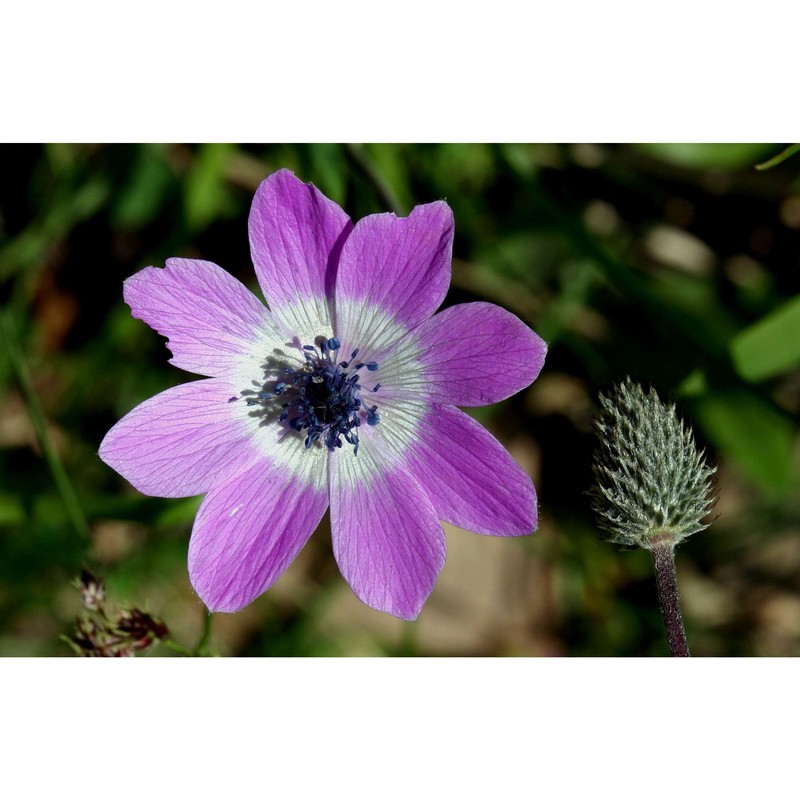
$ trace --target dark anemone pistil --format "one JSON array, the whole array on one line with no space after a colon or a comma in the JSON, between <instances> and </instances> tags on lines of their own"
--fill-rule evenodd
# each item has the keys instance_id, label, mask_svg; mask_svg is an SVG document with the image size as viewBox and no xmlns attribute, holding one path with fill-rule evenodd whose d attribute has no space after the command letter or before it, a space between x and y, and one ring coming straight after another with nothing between
<instances>
[{"instance_id":1,"label":"dark anemone pistil","mask_svg":"<svg viewBox=\"0 0 800 800\"><path fill-rule=\"evenodd\" d=\"M354 363L360 350L354 350L349 360L335 361L341 344L338 339L318 337L317 344L303 346L304 363L299 367L281 369L279 378L271 389L266 389L247 402L251 405L270 401L279 396L284 399L279 420L297 431L308 431L304 442L307 449L320 439L330 451L342 447L342 438L354 447L357 454L359 440L357 430L363 419L369 425L376 425L381 421L376 406L367 406L361 399L360 369L376 372L378 365L375 361ZM381 386L378 382L370 391L377 392Z\"/></svg>"}]
</instances>

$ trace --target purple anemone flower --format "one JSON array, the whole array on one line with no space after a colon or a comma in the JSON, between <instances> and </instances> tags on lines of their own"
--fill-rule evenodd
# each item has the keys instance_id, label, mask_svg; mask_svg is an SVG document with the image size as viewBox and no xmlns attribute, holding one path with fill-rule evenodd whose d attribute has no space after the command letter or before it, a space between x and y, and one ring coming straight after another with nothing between
<instances>
[{"instance_id":1,"label":"purple anemone flower","mask_svg":"<svg viewBox=\"0 0 800 800\"><path fill-rule=\"evenodd\" d=\"M208 261L171 258L164 269L147 267L125 281L123 295L133 314L167 338L174 365L207 378L166 390L136 407L111 429L101 444L99 456L143 493L163 497L206 495L194 521L187 562L193 587L210 611L236 612L270 587L292 562L330 507L333 552L342 575L364 604L405 619L416 619L444 564L446 546L441 520L482 534L506 536L530 534L537 526L537 498L530 478L490 433L457 407L497 403L531 384L542 367L547 345L518 318L485 301L456 305L434 315L449 287L454 222L450 207L443 201L418 206L404 219L389 213L370 215L354 225L344 211L315 188L282 169L261 182L249 216L250 245L257 278L270 309L229 273Z\"/></svg>"}]
</instances>

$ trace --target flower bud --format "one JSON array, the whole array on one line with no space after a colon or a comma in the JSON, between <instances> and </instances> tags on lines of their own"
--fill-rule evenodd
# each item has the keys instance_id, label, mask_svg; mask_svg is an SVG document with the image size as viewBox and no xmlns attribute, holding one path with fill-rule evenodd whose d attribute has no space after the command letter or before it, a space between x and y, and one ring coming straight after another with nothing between
<instances>
[{"instance_id":1,"label":"flower bud","mask_svg":"<svg viewBox=\"0 0 800 800\"><path fill-rule=\"evenodd\" d=\"M593 423L598 440L593 465L595 484L590 494L599 525L614 543L652 550L662 545L674 546L690 535L709 526L703 520L713 504L710 479L716 469L706 465L702 452L697 450L690 428L677 418L674 405L663 404L653 388L646 394L639 385L627 378L606 396L600 395L601 411Z\"/></svg>"}]
</instances>

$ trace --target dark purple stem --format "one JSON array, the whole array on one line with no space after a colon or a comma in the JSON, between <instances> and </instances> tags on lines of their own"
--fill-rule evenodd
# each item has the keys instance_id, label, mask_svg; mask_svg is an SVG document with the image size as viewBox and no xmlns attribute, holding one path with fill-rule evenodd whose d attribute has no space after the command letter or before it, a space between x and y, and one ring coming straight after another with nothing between
<instances>
[{"instance_id":1,"label":"dark purple stem","mask_svg":"<svg viewBox=\"0 0 800 800\"><path fill-rule=\"evenodd\" d=\"M680 609L674 557L674 547L671 543L659 544L651 550L654 560L659 600L669 645L672 656L683 657L690 656Z\"/></svg>"}]
</instances>

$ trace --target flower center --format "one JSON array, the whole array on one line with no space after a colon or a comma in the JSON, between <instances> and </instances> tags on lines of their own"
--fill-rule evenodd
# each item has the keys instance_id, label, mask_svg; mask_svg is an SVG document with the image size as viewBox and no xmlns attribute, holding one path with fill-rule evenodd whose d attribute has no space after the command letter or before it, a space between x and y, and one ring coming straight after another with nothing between
<instances>
[{"instance_id":1,"label":"flower center","mask_svg":"<svg viewBox=\"0 0 800 800\"><path fill-rule=\"evenodd\" d=\"M379 368L376 362L355 362L359 351L354 349L349 360L336 361L340 345L339 339L318 337L315 345L303 345L305 363L300 367L282 369L272 389L263 391L246 402L251 405L273 401L278 397L283 399L279 421L298 431L306 431L305 447L309 448L319 440L331 451L342 447L342 438L354 447L354 454L357 454L359 440L357 430L363 420L372 427L381 421L376 406L366 406L361 397L362 387L359 370L364 369L373 372ZM381 386L378 382L370 391L377 392Z\"/></svg>"}]
</instances>

